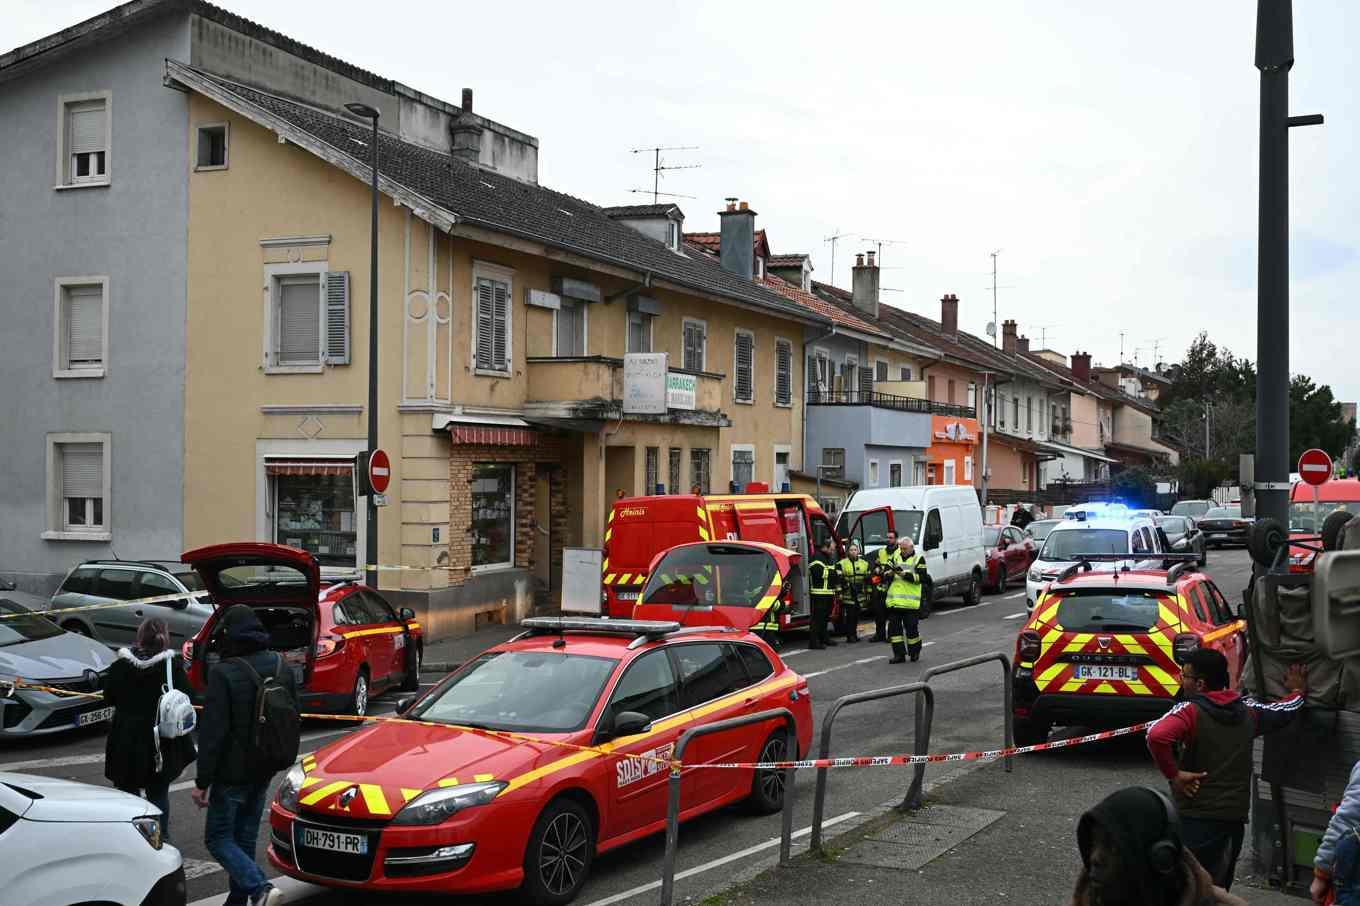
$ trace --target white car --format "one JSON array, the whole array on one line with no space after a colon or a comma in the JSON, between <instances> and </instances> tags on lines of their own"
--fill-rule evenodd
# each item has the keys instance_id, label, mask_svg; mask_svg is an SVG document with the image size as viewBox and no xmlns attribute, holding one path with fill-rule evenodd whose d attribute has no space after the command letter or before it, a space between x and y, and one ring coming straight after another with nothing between
<instances>
[{"instance_id":1,"label":"white car","mask_svg":"<svg viewBox=\"0 0 1360 906\"><path fill-rule=\"evenodd\" d=\"M0 848L6 868L3 891L0 895L4 902L29 906L69 906L74 903L95 903L122 906L185 906L187 894L180 851L161 840L160 810L141 798L110 788L27 774L0 772Z\"/></svg>"},{"instance_id":2,"label":"white car","mask_svg":"<svg viewBox=\"0 0 1360 906\"><path fill-rule=\"evenodd\" d=\"M1093 565L1093 569L1119 569L1127 565L1130 569L1154 568L1160 564L1161 555L1169 552L1163 536L1151 518L1135 516L1124 516L1102 513L1089 516L1083 512L1075 518L1065 519L1050 531L1026 577L1026 608L1032 612L1040 590L1068 567L1078 562L1077 555L1107 555L1130 554L1129 560Z\"/></svg>"}]
</instances>

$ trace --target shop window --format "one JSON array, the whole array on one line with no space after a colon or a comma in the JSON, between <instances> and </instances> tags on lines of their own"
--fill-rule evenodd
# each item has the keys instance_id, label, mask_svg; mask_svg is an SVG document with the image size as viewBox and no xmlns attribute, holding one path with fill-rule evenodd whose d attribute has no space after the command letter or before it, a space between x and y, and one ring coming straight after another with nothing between
<instances>
[{"instance_id":1,"label":"shop window","mask_svg":"<svg viewBox=\"0 0 1360 906\"><path fill-rule=\"evenodd\" d=\"M473 568L507 566L513 564L514 542L514 466L510 464L477 463L473 465L471 487L471 522L472 564Z\"/></svg>"},{"instance_id":2,"label":"shop window","mask_svg":"<svg viewBox=\"0 0 1360 906\"><path fill-rule=\"evenodd\" d=\"M307 550L314 555L322 566L355 569L361 565L358 560L358 538L361 516L357 509L352 465L348 462L268 461L266 467L273 506L273 542Z\"/></svg>"}]
</instances>

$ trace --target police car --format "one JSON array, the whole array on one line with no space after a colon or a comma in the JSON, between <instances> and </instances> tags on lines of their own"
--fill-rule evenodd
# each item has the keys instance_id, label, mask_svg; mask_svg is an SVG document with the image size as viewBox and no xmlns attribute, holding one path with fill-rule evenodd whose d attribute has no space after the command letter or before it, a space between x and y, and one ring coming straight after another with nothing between
<instances>
[{"instance_id":1,"label":"police car","mask_svg":"<svg viewBox=\"0 0 1360 906\"><path fill-rule=\"evenodd\" d=\"M1026 608L1032 613L1042 588L1077 562L1077 556L1083 554L1108 555L1124 554L1129 556L1112 560L1109 565L1142 569L1155 567L1171 549L1164 535L1151 518L1133 515L1121 505L1087 505L1067 511L1064 520L1050 531L1026 577Z\"/></svg>"},{"instance_id":2,"label":"police car","mask_svg":"<svg viewBox=\"0 0 1360 906\"><path fill-rule=\"evenodd\" d=\"M783 720L773 720L697 739L684 755L686 763L767 761L802 756L811 746L812 715L807 683L756 635L730 626L682 626L679 621L536 618L524 621L525 633L478 656L417 700L399 705L404 722L383 722L321 749L288 772L271 807L269 861L288 876L320 884L375 892L467 894L520 888L520 900L558 905L572 900L586 882L594 856L665 829L669 760L684 730L777 707L787 709L796 720L796 752L789 752ZM739 801L762 813L783 807L783 776L777 772L691 768L682 773L681 808L686 819Z\"/></svg>"},{"instance_id":3,"label":"police car","mask_svg":"<svg viewBox=\"0 0 1360 906\"><path fill-rule=\"evenodd\" d=\"M1044 742L1054 724L1112 728L1158 718L1172 706L1179 689L1180 664L1187 653L1202 646L1220 650L1228 660L1231 684L1235 687L1246 657L1246 623L1235 615L1221 591L1194 565L1195 554L1165 555L1176 562L1170 569L1135 569L1095 570L1095 564L1120 564L1120 555L1085 556L1045 586L1030 618L1017 637L1012 678L1015 740L1020 746Z\"/></svg>"}]
</instances>

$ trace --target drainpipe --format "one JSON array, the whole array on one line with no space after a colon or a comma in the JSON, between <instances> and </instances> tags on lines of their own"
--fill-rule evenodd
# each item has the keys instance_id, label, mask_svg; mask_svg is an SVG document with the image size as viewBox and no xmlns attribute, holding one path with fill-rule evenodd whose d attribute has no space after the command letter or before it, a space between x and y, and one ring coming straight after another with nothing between
<instances>
[{"instance_id":1,"label":"drainpipe","mask_svg":"<svg viewBox=\"0 0 1360 906\"><path fill-rule=\"evenodd\" d=\"M804 391L804 403L802 415L801 442L802 470L806 475L807 469L806 457L807 451L806 443L807 435L808 409L809 396L807 391L808 383L806 373L803 380ZM803 351L802 361L806 369L806 351L811 344L837 336L837 325L833 323L829 332L822 335L805 340L802 345ZM819 480L820 484L820 473L818 473Z\"/></svg>"}]
</instances>

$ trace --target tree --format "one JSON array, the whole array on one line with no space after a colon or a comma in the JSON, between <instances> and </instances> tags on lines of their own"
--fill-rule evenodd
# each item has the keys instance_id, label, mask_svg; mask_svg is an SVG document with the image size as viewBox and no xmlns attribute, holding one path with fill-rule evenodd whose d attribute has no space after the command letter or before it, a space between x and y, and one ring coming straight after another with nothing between
<instances>
[{"instance_id":1,"label":"tree","mask_svg":"<svg viewBox=\"0 0 1360 906\"><path fill-rule=\"evenodd\" d=\"M1125 502L1132 507L1150 508L1156 505L1156 485L1154 480L1144 469L1137 467L1127 467L1112 476L1110 484L1111 497Z\"/></svg>"},{"instance_id":2,"label":"tree","mask_svg":"<svg viewBox=\"0 0 1360 906\"><path fill-rule=\"evenodd\" d=\"M1208 460L1201 458L1186 458L1180 465L1181 496L1200 499L1206 499L1210 497L1213 490L1229 477L1230 471L1227 464L1219 460Z\"/></svg>"},{"instance_id":3,"label":"tree","mask_svg":"<svg viewBox=\"0 0 1360 906\"><path fill-rule=\"evenodd\" d=\"M1353 438L1354 427L1343 419L1341 403L1335 401L1328 385L1316 386L1310 378L1304 375L1294 375L1290 387L1290 461L1295 463L1304 451L1311 448L1320 448L1336 458L1342 455Z\"/></svg>"}]
</instances>

